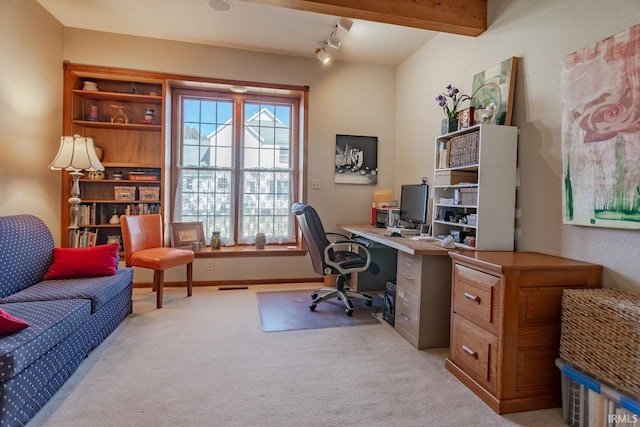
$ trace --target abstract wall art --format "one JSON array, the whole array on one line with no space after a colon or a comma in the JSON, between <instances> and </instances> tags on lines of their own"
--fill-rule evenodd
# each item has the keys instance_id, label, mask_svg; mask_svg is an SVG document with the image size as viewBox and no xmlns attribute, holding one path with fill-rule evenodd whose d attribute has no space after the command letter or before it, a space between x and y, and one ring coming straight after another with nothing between
<instances>
[{"instance_id":1,"label":"abstract wall art","mask_svg":"<svg viewBox=\"0 0 640 427\"><path fill-rule=\"evenodd\" d=\"M472 105L474 108L474 119L475 123L487 123L510 126L511 122L515 81L518 58L512 57L494 66L474 75L472 86Z\"/></svg>"},{"instance_id":2,"label":"abstract wall art","mask_svg":"<svg viewBox=\"0 0 640 427\"><path fill-rule=\"evenodd\" d=\"M567 224L630 229L640 229L640 24L618 34L609 37L563 58L561 74L562 124L563 196L563 223Z\"/></svg>"}]
</instances>

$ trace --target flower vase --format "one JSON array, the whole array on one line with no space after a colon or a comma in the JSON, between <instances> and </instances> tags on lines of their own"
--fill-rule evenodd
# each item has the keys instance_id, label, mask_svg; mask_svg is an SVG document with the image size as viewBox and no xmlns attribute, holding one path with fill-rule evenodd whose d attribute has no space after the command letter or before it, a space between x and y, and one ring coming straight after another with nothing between
<instances>
[{"instance_id":1,"label":"flower vase","mask_svg":"<svg viewBox=\"0 0 640 427\"><path fill-rule=\"evenodd\" d=\"M220 247L221 242L220 231L213 231L212 234L211 241L210 243L211 249L219 249Z\"/></svg>"},{"instance_id":2,"label":"flower vase","mask_svg":"<svg viewBox=\"0 0 640 427\"><path fill-rule=\"evenodd\" d=\"M264 249L265 247L266 241L266 237L264 233L259 232L256 236L255 243L257 249Z\"/></svg>"},{"instance_id":3,"label":"flower vase","mask_svg":"<svg viewBox=\"0 0 640 427\"><path fill-rule=\"evenodd\" d=\"M448 133L457 131L458 129L458 120L456 116L452 117L449 117L448 120Z\"/></svg>"}]
</instances>

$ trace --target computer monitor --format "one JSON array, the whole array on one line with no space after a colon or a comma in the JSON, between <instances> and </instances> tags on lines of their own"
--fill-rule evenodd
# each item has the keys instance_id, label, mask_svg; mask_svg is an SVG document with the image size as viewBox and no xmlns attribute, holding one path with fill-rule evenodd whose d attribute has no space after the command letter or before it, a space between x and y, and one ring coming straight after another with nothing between
<instances>
[{"instance_id":1,"label":"computer monitor","mask_svg":"<svg viewBox=\"0 0 640 427\"><path fill-rule=\"evenodd\" d=\"M414 228L416 226L427 223L429 188L428 184L406 184L401 186L400 213L400 220L406 223L408 227Z\"/></svg>"}]
</instances>

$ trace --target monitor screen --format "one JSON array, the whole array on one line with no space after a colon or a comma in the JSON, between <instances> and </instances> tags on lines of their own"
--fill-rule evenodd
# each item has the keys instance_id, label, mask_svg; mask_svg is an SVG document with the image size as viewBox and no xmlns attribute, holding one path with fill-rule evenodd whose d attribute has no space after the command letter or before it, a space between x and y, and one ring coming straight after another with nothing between
<instances>
[{"instance_id":1,"label":"monitor screen","mask_svg":"<svg viewBox=\"0 0 640 427\"><path fill-rule=\"evenodd\" d=\"M400 213L400 220L413 225L423 224L427 222L428 208L428 192L429 186L426 184L409 184L401 186Z\"/></svg>"}]
</instances>

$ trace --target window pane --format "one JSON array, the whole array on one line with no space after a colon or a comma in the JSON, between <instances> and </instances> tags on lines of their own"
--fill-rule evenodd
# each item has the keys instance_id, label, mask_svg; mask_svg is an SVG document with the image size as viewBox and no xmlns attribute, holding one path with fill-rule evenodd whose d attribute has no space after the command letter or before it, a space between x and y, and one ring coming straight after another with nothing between
<instances>
[{"instance_id":1,"label":"window pane","mask_svg":"<svg viewBox=\"0 0 640 427\"><path fill-rule=\"evenodd\" d=\"M194 169L184 169L182 173L182 196L181 200L182 210L182 221L202 221L207 240L210 236L212 231L221 231L221 238L232 238L232 211L231 207L232 201L232 183L233 175L231 171Z\"/></svg>"}]
</instances>

